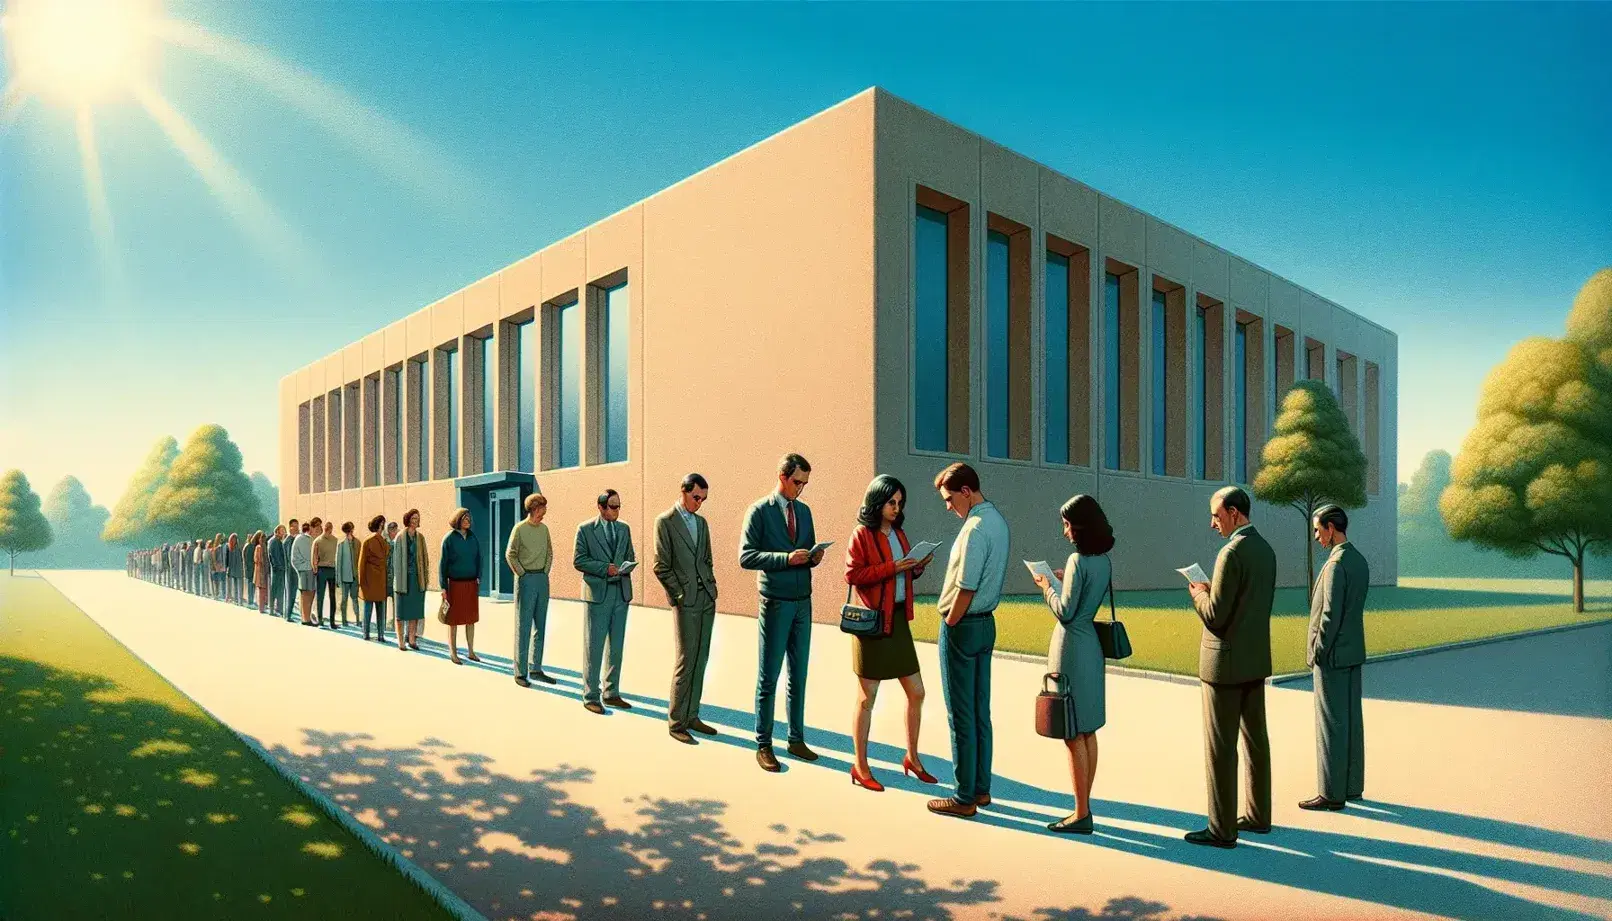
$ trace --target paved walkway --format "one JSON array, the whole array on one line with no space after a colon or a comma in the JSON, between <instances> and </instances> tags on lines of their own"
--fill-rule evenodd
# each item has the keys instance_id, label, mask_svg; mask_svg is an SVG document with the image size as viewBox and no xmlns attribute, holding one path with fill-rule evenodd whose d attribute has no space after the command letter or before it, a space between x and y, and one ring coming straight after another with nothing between
<instances>
[{"instance_id":1,"label":"paved walkway","mask_svg":"<svg viewBox=\"0 0 1612 921\"><path fill-rule=\"evenodd\" d=\"M510 605L483 606L479 667L318 631L127 579L121 572L47 573L76 604L198 702L258 742L490 918L969 918L1070 919L1111 918L1612 918L1612 796L1606 795L1612 720L1511 708L1372 699L1366 701L1368 801L1341 814L1306 814L1291 804L1314 793L1312 700L1304 690L1269 690L1278 831L1227 852L1188 846L1179 835L1203 825L1204 790L1200 694L1194 687L1111 675L1095 808L1100 834L1084 839L1050 835L1042 826L1070 809L1067 764L1059 745L1033 734L1031 704L1042 668L1004 660L995 665L996 804L971 822L928 815L922 802L941 790L899 777L899 746L875 744L875 771L890 789L875 795L849 785L847 727L853 708L848 641L832 627L815 627L808 710L809 740L825 757L812 766L786 758L781 776L758 770L751 743L756 636L752 618L719 617L703 714L723 735L692 748L668 739L663 718L673 645L666 611L633 609L623 687L636 710L595 717L578 703L579 606L553 604L547 667L561 685L522 690L505 671L512 633ZM922 745L929 770L948 781L951 773L935 649L920 643L922 671L930 683ZM893 683L882 692L873 734L882 744L901 739L901 691ZM1519 642L1497 645L1475 666L1503 675L1517 662Z\"/></svg>"}]
</instances>

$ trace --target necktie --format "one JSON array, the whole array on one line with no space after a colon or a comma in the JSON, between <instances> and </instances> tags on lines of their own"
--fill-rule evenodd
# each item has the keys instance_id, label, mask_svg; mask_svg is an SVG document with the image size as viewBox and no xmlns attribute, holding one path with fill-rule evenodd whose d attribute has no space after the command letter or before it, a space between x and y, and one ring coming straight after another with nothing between
<instances>
[{"instance_id":1,"label":"necktie","mask_svg":"<svg viewBox=\"0 0 1612 921\"><path fill-rule=\"evenodd\" d=\"M786 501L786 520L788 533L791 543L795 542L797 535L797 527L793 501Z\"/></svg>"}]
</instances>

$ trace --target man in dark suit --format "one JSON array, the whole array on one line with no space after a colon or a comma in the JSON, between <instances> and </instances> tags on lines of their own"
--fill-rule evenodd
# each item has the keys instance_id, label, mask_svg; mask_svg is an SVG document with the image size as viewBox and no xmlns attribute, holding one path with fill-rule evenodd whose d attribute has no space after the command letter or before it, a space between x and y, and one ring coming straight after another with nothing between
<instances>
[{"instance_id":1,"label":"man in dark suit","mask_svg":"<svg viewBox=\"0 0 1612 921\"><path fill-rule=\"evenodd\" d=\"M1194 607L1203 624L1199 668L1203 691L1208 778L1208 828L1185 835L1189 843L1226 848L1235 847L1239 830L1264 834L1271 828L1271 768L1265 704L1265 679L1271 675L1270 618L1276 578L1276 562L1272 548L1249 522L1250 499L1244 490L1233 486L1220 489L1211 500L1212 527L1228 540L1218 556L1212 582L1189 584ZM1236 818L1239 729L1248 766L1245 816Z\"/></svg>"},{"instance_id":2,"label":"man in dark suit","mask_svg":"<svg viewBox=\"0 0 1612 921\"><path fill-rule=\"evenodd\" d=\"M1346 801L1363 797L1364 773L1362 695L1361 673L1366 654L1363 620L1370 575L1367 560L1347 539L1347 512L1334 504L1319 509L1312 523L1314 536L1323 548L1330 550L1313 590L1306 663L1312 668L1317 735L1318 796L1300 803L1301 809L1335 811L1343 809Z\"/></svg>"},{"instance_id":3,"label":"man in dark suit","mask_svg":"<svg viewBox=\"0 0 1612 921\"><path fill-rule=\"evenodd\" d=\"M690 473L682 480L680 502L656 518L654 571L666 593L675 618L676 657L668 711L670 736L682 743L694 744L690 731L715 736L716 730L699 719L699 710L715 617L717 592L709 529L706 519L699 512L708 496L709 484L699 473Z\"/></svg>"},{"instance_id":4,"label":"man in dark suit","mask_svg":"<svg viewBox=\"0 0 1612 921\"><path fill-rule=\"evenodd\" d=\"M760 641L756 703L757 763L768 772L781 770L773 750L774 701L779 674L787 656L789 671L787 695L789 753L808 762L819 758L804 742L804 707L811 633L811 570L821 562L822 553L810 553L816 538L810 509L798 498L809 482L811 467L802 455L791 453L782 458L778 470L778 489L748 507L742 529L739 558L741 568L758 571Z\"/></svg>"},{"instance_id":5,"label":"man in dark suit","mask_svg":"<svg viewBox=\"0 0 1612 921\"><path fill-rule=\"evenodd\" d=\"M633 594L630 570L623 573L625 563L636 560L629 526L620 520L621 498L612 488L598 497L599 516L579 526L575 539L574 566L583 575L583 600L588 604L584 629L584 659L582 673L582 687L585 707L592 712L603 715L605 706L626 710L632 706L620 696L619 687L628 610ZM601 663L603 667L603 689L601 697L600 677ZM607 639L610 653L605 656Z\"/></svg>"}]
</instances>

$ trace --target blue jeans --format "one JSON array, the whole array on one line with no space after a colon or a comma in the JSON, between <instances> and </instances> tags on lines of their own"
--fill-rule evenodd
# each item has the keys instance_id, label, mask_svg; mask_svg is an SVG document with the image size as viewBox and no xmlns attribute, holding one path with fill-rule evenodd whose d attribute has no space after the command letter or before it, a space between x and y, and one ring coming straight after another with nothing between
<instances>
[{"instance_id":1,"label":"blue jeans","mask_svg":"<svg viewBox=\"0 0 1612 921\"><path fill-rule=\"evenodd\" d=\"M533 670L541 673L550 593L548 572L528 572L519 578L516 588L517 615L513 651L513 671L516 677L525 677Z\"/></svg>"},{"instance_id":2,"label":"blue jeans","mask_svg":"<svg viewBox=\"0 0 1612 921\"><path fill-rule=\"evenodd\" d=\"M758 747L772 746L776 689L779 676L786 658L788 662L788 682L786 688L789 743L804 742L804 711L811 633L811 598L787 601L762 598L761 602L758 635L758 678L756 696L756 739Z\"/></svg>"},{"instance_id":3,"label":"blue jeans","mask_svg":"<svg viewBox=\"0 0 1612 921\"><path fill-rule=\"evenodd\" d=\"M323 623L322 616L328 591L330 619L330 626L334 627L336 623L336 607L337 603L336 590L337 586L335 568L331 566L320 566L316 572L316 594L314 615L316 621Z\"/></svg>"},{"instance_id":4,"label":"blue jeans","mask_svg":"<svg viewBox=\"0 0 1612 921\"><path fill-rule=\"evenodd\" d=\"M284 571L284 579L283 592L284 604L283 608L285 619L289 621L297 614L298 600L298 585L297 570L288 566Z\"/></svg>"},{"instance_id":5,"label":"blue jeans","mask_svg":"<svg viewBox=\"0 0 1612 921\"><path fill-rule=\"evenodd\" d=\"M954 626L941 623L938 641L943 694L947 706L957 791L953 798L959 803L969 805L990 792L992 751L991 696L991 664L996 631L995 616L966 616Z\"/></svg>"}]
</instances>

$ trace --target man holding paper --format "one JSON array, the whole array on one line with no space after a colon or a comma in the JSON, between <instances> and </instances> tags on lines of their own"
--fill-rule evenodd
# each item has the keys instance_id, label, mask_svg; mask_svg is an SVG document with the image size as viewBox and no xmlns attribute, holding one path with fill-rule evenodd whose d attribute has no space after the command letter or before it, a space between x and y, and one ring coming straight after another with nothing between
<instances>
[{"instance_id":1,"label":"man holding paper","mask_svg":"<svg viewBox=\"0 0 1612 921\"><path fill-rule=\"evenodd\" d=\"M1232 485L1216 492L1211 501L1212 528L1229 540L1218 555L1212 582L1189 582L1194 607L1203 624L1199 668L1204 704L1209 828L1185 835L1189 843L1225 848L1235 847L1239 830L1265 834L1271 827L1271 767L1265 704L1265 679L1271 675L1270 619L1276 576L1275 553L1249 521L1250 499L1245 491ZM1236 819L1239 729L1248 763L1245 816Z\"/></svg>"},{"instance_id":2,"label":"man holding paper","mask_svg":"<svg viewBox=\"0 0 1612 921\"><path fill-rule=\"evenodd\" d=\"M788 753L809 762L819 758L804 742L804 707L812 622L811 613L812 569L818 565L829 542L817 544L811 511L799 498L810 479L811 467L803 456L790 452L778 463L778 489L747 508L741 534L739 561L741 568L757 571L760 600L756 718L757 760L762 769L774 773L781 769L772 748L776 686L784 661L788 660Z\"/></svg>"},{"instance_id":3,"label":"man holding paper","mask_svg":"<svg viewBox=\"0 0 1612 921\"><path fill-rule=\"evenodd\" d=\"M603 714L605 705L621 709L631 709L631 705L619 695L619 685L628 610L633 594L630 573L637 563L629 526L620 520L621 499L617 491L610 489L598 497L599 516L577 528L573 566L583 574L583 600L588 604L583 633L584 651L582 686L585 708L597 714ZM599 676L602 662L604 666L602 697ZM607 641L610 655L604 658Z\"/></svg>"}]
</instances>

